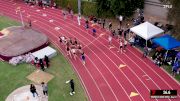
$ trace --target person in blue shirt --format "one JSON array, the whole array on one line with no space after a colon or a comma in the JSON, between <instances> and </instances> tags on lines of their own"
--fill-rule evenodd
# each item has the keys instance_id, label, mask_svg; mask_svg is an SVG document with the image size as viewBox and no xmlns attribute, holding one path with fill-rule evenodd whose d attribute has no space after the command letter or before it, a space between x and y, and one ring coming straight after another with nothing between
<instances>
[{"instance_id":1,"label":"person in blue shirt","mask_svg":"<svg viewBox=\"0 0 180 101\"><path fill-rule=\"evenodd\" d=\"M92 29L93 35L94 36L96 36L96 29L94 28Z\"/></svg>"},{"instance_id":2,"label":"person in blue shirt","mask_svg":"<svg viewBox=\"0 0 180 101\"><path fill-rule=\"evenodd\" d=\"M175 77L180 67L179 65L180 61L177 61L172 68L172 73L173 77Z\"/></svg>"}]
</instances>

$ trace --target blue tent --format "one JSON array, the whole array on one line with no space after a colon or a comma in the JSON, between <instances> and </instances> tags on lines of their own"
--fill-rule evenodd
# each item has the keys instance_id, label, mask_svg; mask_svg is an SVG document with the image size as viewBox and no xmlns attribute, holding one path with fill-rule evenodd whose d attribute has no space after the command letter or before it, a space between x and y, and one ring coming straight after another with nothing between
<instances>
[{"instance_id":1,"label":"blue tent","mask_svg":"<svg viewBox=\"0 0 180 101\"><path fill-rule=\"evenodd\" d=\"M152 40L153 42L159 45L165 49L167 50L171 50L172 49L180 46L180 41L178 41L169 35L165 35L160 37L159 37Z\"/></svg>"}]
</instances>

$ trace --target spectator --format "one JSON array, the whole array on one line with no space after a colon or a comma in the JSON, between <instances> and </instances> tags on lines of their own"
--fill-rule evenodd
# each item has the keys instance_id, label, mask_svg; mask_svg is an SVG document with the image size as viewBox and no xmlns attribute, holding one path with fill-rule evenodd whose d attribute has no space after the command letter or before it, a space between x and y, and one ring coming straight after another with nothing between
<instances>
[{"instance_id":1,"label":"spectator","mask_svg":"<svg viewBox=\"0 0 180 101\"><path fill-rule=\"evenodd\" d=\"M103 19L102 23L103 25L103 29L105 26L105 19Z\"/></svg>"},{"instance_id":2,"label":"spectator","mask_svg":"<svg viewBox=\"0 0 180 101\"><path fill-rule=\"evenodd\" d=\"M65 10L62 11L63 15L65 21L67 19L66 15L67 17L66 12Z\"/></svg>"},{"instance_id":3,"label":"spectator","mask_svg":"<svg viewBox=\"0 0 180 101\"><path fill-rule=\"evenodd\" d=\"M120 38L122 35L122 33L123 29L122 31L119 27L118 30L118 34Z\"/></svg>"},{"instance_id":4,"label":"spectator","mask_svg":"<svg viewBox=\"0 0 180 101\"><path fill-rule=\"evenodd\" d=\"M48 69L49 66L49 60L48 56L45 55L44 60Z\"/></svg>"},{"instance_id":5,"label":"spectator","mask_svg":"<svg viewBox=\"0 0 180 101\"><path fill-rule=\"evenodd\" d=\"M70 83L71 90L70 95L71 95L75 94L74 87L74 83L73 79L66 81L66 83Z\"/></svg>"},{"instance_id":6,"label":"spectator","mask_svg":"<svg viewBox=\"0 0 180 101\"><path fill-rule=\"evenodd\" d=\"M109 25L109 30L113 29L112 28L112 22L110 20Z\"/></svg>"},{"instance_id":7,"label":"spectator","mask_svg":"<svg viewBox=\"0 0 180 101\"><path fill-rule=\"evenodd\" d=\"M114 29L112 32L112 36L115 36L116 35L116 31Z\"/></svg>"},{"instance_id":8,"label":"spectator","mask_svg":"<svg viewBox=\"0 0 180 101\"><path fill-rule=\"evenodd\" d=\"M129 40L131 46L135 44L135 39L132 35Z\"/></svg>"},{"instance_id":9,"label":"spectator","mask_svg":"<svg viewBox=\"0 0 180 101\"><path fill-rule=\"evenodd\" d=\"M101 25L102 21L99 17L98 22L98 24Z\"/></svg>"},{"instance_id":10,"label":"spectator","mask_svg":"<svg viewBox=\"0 0 180 101\"><path fill-rule=\"evenodd\" d=\"M97 23L97 18L95 17L93 17L93 22L96 23Z\"/></svg>"},{"instance_id":11,"label":"spectator","mask_svg":"<svg viewBox=\"0 0 180 101\"><path fill-rule=\"evenodd\" d=\"M45 96L48 96L48 87L46 83L42 82L41 85L42 85L43 93Z\"/></svg>"},{"instance_id":12,"label":"spectator","mask_svg":"<svg viewBox=\"0 0 180 101\"><path fill-rule=\"evenodd\" d=\"M54 1L53 6L55 8L57 8L57 5Z\"/></svg>"},{"instance_id":13,"label":"spectator","mask_svg":"<svg viewBox=\"0 0 180 101\"><path fill-rule=\"evenodd\" d=\"M121 29L123 18L123 16L121 15L119 17L119 21L120 27Z\"/></svg>"},{"instance_id":14,"label":"spectator","mask_svg":"<svg viewBox=\"0 0 180 101\"><path fill-rule=\"evenodd\" d=\"M30 3L29 2L29 0L25 0L26 4Z\"/></svg>"},{"instance_id":15,"label":"spectator","mask_svg":"<svg viewBox=\"0 0 180 101\"><path fill-rule=\"evenodd\" d=\"M146 58L148 54L148 47L146 45L144 48L143 57L145 57Z\"/></svg>"},{"instance_id":16,"label":"spectator","mask_svg":"<svg viewBox=\"0 0 180 101\"><path fill-rule=\"evenodd\" d=\"M94 17L95 16L89 16L89 21L92 21Z\"/></svg>"},{"instance_id":17,"label":"spectator","mask_svg":"<svg viewBox=\"0 0 180 101\"><path fill-rule=\"evenodd\" d=\"M87 19L85 23L85 28L88 29L89 27L89 23Z\"/></svg>"},{"instance_id":18,"label":"spectator","mask_svg":"<svg viewBox=\"0 0 180 101\"><path fill-rule=\"evenodd\" d=\"M40 0L38 3L38 4L41 8L43 5L42 0Z\"/></svg>"},{"instance_id":19,"label":"spectator","mask_svg":"<svg viewBox=\"0 0 180 101\"><path fill-rule=\"evenodd\" d=\"M45 70L43 60L41 59L39 60L39 64L41 68L41 70L45 71L43 70Z\"/></svg>"},{"instance_id":20,"label":"spectator","mask_svg":"<svg viewBox=\"0 0 180 101\"><path fill-rule=\"evenodd\" d=\"M35 57L34 61L34 65L37 66L38 63L39 65L39 62L38 57Z\"/></svg>"},{"instance_id":21,"label":"spectator","mask_svg":"<svg viewBox=\"0 0 180 101\"><path fill-rule=\"evenodd\" d=\"M172 76L175 77L177 73L178 67L179 66L173 66L172 69Z\"/></svg>"},{"instance_id":22,"label":"spectator","mask_svg":"<svg viewBox=\"0 0 180 101\"><path fill-rule=\"evenodd\" d=\"M32 84L30 84L30 91L33 95L33 97L35 97L35 93L36 93L38 97L38 94L34 85Z\"/></svg>"},{"instance_id":23,"label":"spectator","mask_svg":"<svg viewBox=\"0 0 180 101\"><path fill-rule=\"evenodd\" d=\"M96 29L94 28L92 29L93 35L94 36L96 36Z\"/></svg>"}]
</instances>

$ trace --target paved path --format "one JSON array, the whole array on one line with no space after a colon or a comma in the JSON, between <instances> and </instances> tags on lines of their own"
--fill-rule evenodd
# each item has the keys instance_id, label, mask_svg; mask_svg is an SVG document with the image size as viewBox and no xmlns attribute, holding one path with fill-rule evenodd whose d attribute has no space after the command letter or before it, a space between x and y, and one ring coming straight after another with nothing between
<instances>
[{"instance_id":1,"label":"paved path","mask_svg":"<svg viewBox=\"0 0 180 101\"><path fill-rule=\"evenodd\" d=\"M6 101L48 101L48 97L44 96L42 91L42 87L39 85L35 85L37 91L39 95L40 96L37 96L33 97L32 93L30 91L30 85L26 85L28 86L24 86L17 89L10 94L6 99Z\"/></svg>"}]
</instances>

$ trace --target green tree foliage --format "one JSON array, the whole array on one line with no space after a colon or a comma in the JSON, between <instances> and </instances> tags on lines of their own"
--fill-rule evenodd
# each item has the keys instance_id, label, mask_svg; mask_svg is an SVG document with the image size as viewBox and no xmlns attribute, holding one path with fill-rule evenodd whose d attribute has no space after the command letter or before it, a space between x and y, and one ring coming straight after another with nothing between
<instances>
[{"instance_id":1,"label":"green tree foliage","mask_svg":"<svg viewBox=\"0 0 180 101\"><path fill-rule=\"evenodd\" d=\"M172 5L172 8L169 8L168 11L168 20L172 23L174 24L174 28L173 35L179 39L180 39L180 33L179 35L180 31L180 0L161 0L160 1L164 3L162 4L171 5Z\"/></svg>"},{"instance_id":2,"label":"green tree foliage","mask_svg":"<svg viewBox=\"0 0 180 101\"><path fill-rule=\"evenodd\" d=\"M127 16L131 16L136 9L139 8L143 8L144 6L143 7L144 3L144 0L86 0L82 0L82 13L84 13L86 15L93 15L97 16L95 15L102 17L114 17L120 15ZM77 13L77 0L55 0L55 1L58 5L59 6L63 8L67 8L68 7L72 8L75 13ZM94 2L89 2L89 1L93 1Z\"/></svg>"},{"instance_id":3,"label":"green tree foliage","mask_svg":"<svg viewBox=\"0 0 180 101\"><path fill-rule=\"evenodd\" d=\"M110 4L111 4L110 0L97 0L97 10L98 16L103 16L104 13L108 11L110 11Z\"/></svg>"},{"instance_id":4,"label":"green tree foliage","mask_svg":"<svg viewBox=\"0 0 180 101\"><path fill-rule=\"evenodd\" d=\"M140 9L144 8L144 0L96 0L97 2L97 12L99 16L103 16L105 12L106 13L108 12L112 14L112 16L121 15L127 16L131 16L133 13L137 8L142 8Z\"/></svg>"}]
</instances>

